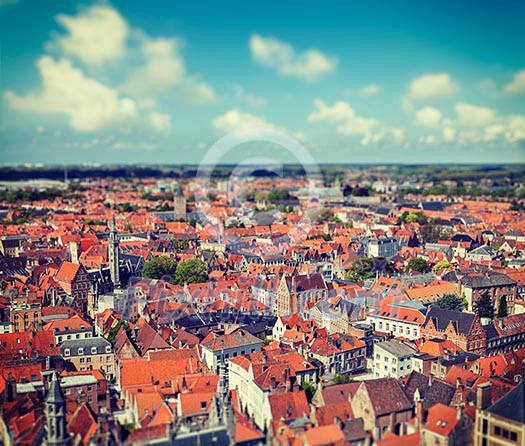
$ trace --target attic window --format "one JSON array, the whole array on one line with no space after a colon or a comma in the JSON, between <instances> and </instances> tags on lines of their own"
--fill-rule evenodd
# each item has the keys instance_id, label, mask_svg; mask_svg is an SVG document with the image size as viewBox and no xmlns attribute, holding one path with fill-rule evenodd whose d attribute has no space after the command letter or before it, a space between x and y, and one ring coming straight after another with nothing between
<instances>
[{"instance_id":1,"label":"attic window","mask_svg":"<svg viewBox=\"0 0 525 446\"><path fill-rule=\"evenodd\" d=\"M205 409L207 405L206 401L201 401L201 409Z\"/></svg>"}]
</instances>

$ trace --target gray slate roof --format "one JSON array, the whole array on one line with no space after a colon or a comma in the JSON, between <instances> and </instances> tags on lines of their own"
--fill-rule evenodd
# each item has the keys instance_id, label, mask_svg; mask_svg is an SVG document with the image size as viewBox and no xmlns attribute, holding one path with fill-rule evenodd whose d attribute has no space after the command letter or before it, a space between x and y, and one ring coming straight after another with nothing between
<instances>
[{"instance_id":1,"label":"gray slate roof","mask_svg":"<svg viewBox=\"0 0 525 446\"><path fill-rule=\"evenodd\" d=\"M445 330L449 323L452 321L455 326L458 333L464 335L468 334L473 323L475 316L473 313L469 313L449 310L433 307L432 306L426 316L425 327L432 318L435 325L438 330Z\"/></svg>"},{"instance_id":2,"label":"gray slate roof","mask_svg":"<svg viewBox=\"0 0 525 446\"><path fill-rule=\"evenodd\" d=\"M525 423L525 382L521 381L516 387L489 407L487 408L487 412L521 423Z\"/></svg>"}]
</instances>

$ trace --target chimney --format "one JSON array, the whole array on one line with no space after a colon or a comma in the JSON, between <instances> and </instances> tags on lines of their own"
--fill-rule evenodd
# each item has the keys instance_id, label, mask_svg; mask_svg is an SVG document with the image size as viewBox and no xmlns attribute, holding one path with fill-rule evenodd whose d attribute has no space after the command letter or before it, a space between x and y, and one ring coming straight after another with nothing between
<instances>
[{"instance_id":1,"label":"chimney","mask_svg":"<svg viewBox=\"0 0 525 446\"><path fill-rule=\"evenodd\" d=\"M492 400L491 399L492 395L491 394L491 390L492 384L489 382L480 384L477 388L477 393L476 404L477 408L483 410L490 406Z\"/></svg>"},{"instance_id":2,"label":"chimney","mask_svg":"<svg viewBox=\"0 0 525 446\"><path fill-rule=\"evenodd\" d=\"M456 417L459 422L462 418L463 414L463 404L459 404L457 409L456 416Z\"/></svg>"}]
</instances>

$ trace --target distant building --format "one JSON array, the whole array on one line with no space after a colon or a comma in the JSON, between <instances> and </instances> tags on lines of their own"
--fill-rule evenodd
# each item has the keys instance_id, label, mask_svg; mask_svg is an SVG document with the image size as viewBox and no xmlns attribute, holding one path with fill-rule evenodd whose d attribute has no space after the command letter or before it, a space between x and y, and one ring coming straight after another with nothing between
<instances>
[{"instance_id":1,"label":"distant building","mask_svg":"<svg viewBox=\"0 0 525 446\"><path fill-rule=\"evenodd\" d=\"M514 304L517 293L517 283L504 274L487 271L486 272L472 273L464 276L460 278L458 290L459 295L464 295L468 302L468 309L472 311L474 302L475 303L487 292L494 303L496 311L499 307L500 298L505 298L507 301L508 314L514 314Z\"/></svg>"},{"instance_id":2,"label":"distant building","mask_svg":"<svg viewBox=\"0 0 525 446\"><path fill-rule=\"evenodd\" d=\"M298 313L306 318L305 310L308 303L314 303L328 296L328 287L321 274L313 274L311 275L283 276L279 285L277 293L277 307L279 316L283 316Z\"/></svg>"},{"instance_id":3,"label":"distant building","mask_svg":"<svg viewBox=\"0 0 525 446\"><path fill-rule=\"evenodd\" d=\"M382 257L389 258L394 256L398 253L399 249L399 245L396 239L388 237L377 237L369 240L368 245L368 255L372 257Z\"/></svg>"},{"instance_id":4,"label":"distant building","mask_svg":"<svg viewBox=\"0 0 525 446\"><path fill-rule=\"evenodd\" d=\"M40 304L14 304L9 307L9 316L12 329L12 332L16 333L29 331L30 329L39 330L42 326L42 312Z\"/></svg>"},{"instance_id":5,"label":"distant building","mask_svg":"<svg viewBox=\"0 0 525 446\"><path fill-rule=\"evenodd\" d=\"M219 330L212 332L205 337L201 343L201 354L202 360L207 366L213 370L217 370L220 362L229 360L240 355L244 355L261 351L262 341L243 329L238 329L229 333Z\"/></svg>"}]
</instances>

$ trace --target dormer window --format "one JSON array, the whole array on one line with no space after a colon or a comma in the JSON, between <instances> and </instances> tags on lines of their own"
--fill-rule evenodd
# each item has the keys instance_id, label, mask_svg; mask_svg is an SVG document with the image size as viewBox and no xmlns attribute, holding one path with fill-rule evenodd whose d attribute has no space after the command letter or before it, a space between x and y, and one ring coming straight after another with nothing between
<instances>
[{"instance_id":1,"label":"dormer window","mask_svg":"<svg viewBox=\"0 0 525 446\"><path fill-rule=\"evenodd\" d=\"M78 349L78 353L79 355L83 355L84 354L84 350L83 347L79 347Z\"/></svg>"},{"instance_id":2,"label":"dormer window","mask_svg":"<svg viewBox=\"0 0 525 446\"><path fill-rule=\"evenodd\" d=\"M65 349L64 351L64 355L66 356L70 356L70 349Z\"/></svg>"},{"instance_id":3,"label":"dormer window","mask_svg":"<svg viewBox=\"0 0 525 446\"><path fill-rule=\"evenodd\" d=\"M91 354L97 354L97 347L92 347L91 350Z\"/></svg>"},{"instance_id":4,"label":"dormer window","mask_svg":"<svg viewBox=\"0 0 525 446\"><path fill-rule=\"evenodd\" d=\"M111 346L106 346L106 353L111 353Z\"/></svg>"}]
</instances>

